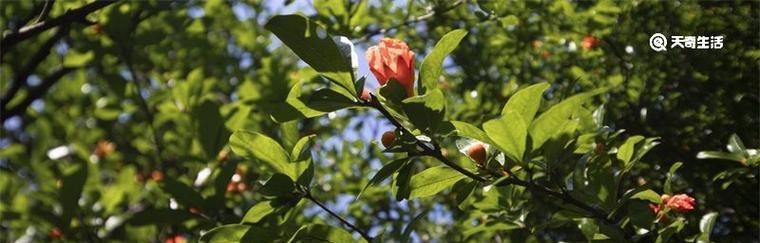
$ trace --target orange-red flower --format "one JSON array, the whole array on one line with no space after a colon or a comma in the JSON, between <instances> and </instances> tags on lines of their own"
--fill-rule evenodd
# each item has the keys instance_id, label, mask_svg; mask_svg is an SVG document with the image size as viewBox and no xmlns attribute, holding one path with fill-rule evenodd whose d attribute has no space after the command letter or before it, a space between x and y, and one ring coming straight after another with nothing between
<instances>
[{"instance_id":1,"label":"orange-red flower","mask_svg":"<svg viewBox=\"0 0 760 243\"><path fill-rule=\"evenodd\" d=\"M398 81L401 86L405 88L409 97L414 94L413 86L414 87L415 66L414 61L415 53L409 50L407 44L399 40L388 38L383 38L378 45L370 47L366 52L366 57L369 63L370 70L376 77L380 85L384 85L391 79Z\"/></svg>"},{"instance_id":2,"label":"orange-red flower","mask_svg":"<svg viewBox=\"0 0 760 243\"><path fill-rule=\"evenodd\" d=\"M595 37L591 36L585 36L583 39L581 44L584 49L589 50L593 48L599 44L600 40Z\"/></svg>"},{"instance_id":3,"label":"orange-red flower","mask_svg":"<svg viewBox=\"0 0 760 243\"><path fill-rule=\"evenodd\" d=\"M674 196L664 195L662 196L663 202L665 206L676 212L681 213L685 213L694 210L695 199L685 194L679 194Z\"/></svg>"},{"instance_id":4,"label":"orange-red flower","mask_svg":"<svg viewBox=\"0 0 760 243\"><path fill-rule=\"evenodd\" d=\"M187 241L187 239L182 235L178 234L178 235L167 237L164 242L167 243L186 243Z\"/></svg>"},{"instance_id":5,"label":"orange-red flower","mask_svg":"<svg viewBox=\"0 0 760 243\"><path fill-rule=\"evenodd\" d=\"M111 154L115 151L115 144L107 140L101 140L99 141L98 141L94 151L93 153L99 158L102 158L107 156Z\"/></svg>"},{"instance_id":6,"label":"orange-red flower","mask_svg":"<svg viewBox=\"0 0 760 243\"><path fill-rule=\"evenodd\" d=\"M695 199L685 194L680 194L672 196L665 194L661 195L662 204L650 204L649 207L652 212L658 215L664 208L668 208L673 211L680 213L685 213L694 210Z\"/></svg>"},{"instance_id":7,"label":"orange-red flower","mask_svg":"<svg viewBox=\"0 0 760 243\"><path fill-rule=\"evenodd\" d=\"M59 228L55 227L49 233L50 238L55 239L60 239L63 235L62 231Z\"/></svg>"}]
</instances>

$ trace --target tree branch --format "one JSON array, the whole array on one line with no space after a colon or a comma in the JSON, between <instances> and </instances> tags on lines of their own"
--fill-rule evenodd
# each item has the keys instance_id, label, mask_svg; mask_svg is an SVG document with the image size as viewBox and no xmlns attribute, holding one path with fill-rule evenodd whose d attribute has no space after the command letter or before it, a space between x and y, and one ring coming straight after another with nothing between
<instances>
[{"instance_id":1,"label":"tree branch","mask_svg":"<svg viewBox=\"0 0 760 243\"><path fill-rule=\"evenodd\" d=\"M19 72L17 72L13 81L12 81L8 90L0 99L0 106L3 109L7 109L8 102L10 102L16 94L22 87L26 86L28 77L34 72L41 62L49 55L51 50L54 45L68 33L69 25L62 25L52 37L45 42L22 68Z\"/></svg>"},{"instance_id":2,"label":"tree branch","mask_svg":"<svg viewBox=\"0 0 760 243\"><path fill-rule=\"evenodd\" d=\"M431 148L428 144L426 144L418 139L415 139L416 145L423 149L423 155L434 157L438 159L442 162L448 166L473 179L477 181L484 182L487 180L469 171L453 162L450 161L443 156L440 150L439 146L435 145ZM374 108L383 114L393 125L399 129L405 134L412 134L408 129L392 116L388 110L380 103L378 98L373 94L371 94L371 101L361 104L367 106Z\"/></svg>"},{"instance_id":3,"label":"tree branch","mask_svg":"<svg viewBox=\"0 0 760 243\"><path fill-rule=\"evenodd\" d=\"M20 114L25 111L32 102L40 97L47 92L49 88L57 82L61 77L76 69L63 67L57 70L44 79L40 85L32 89L30 89L26 97L17 105L12 108L8 109L3 107L0 119L3 122L9 118Z\"/></svg>"},{"instance_id":4,"label":"tree branch","mask_svg":"<svg viewBox=\"0 0 760 243\"><path fill-rule=\"evenodd\" d=\"M506 178L500 178L497 186L515 185L524 187L536 194L543 194L560 199L562 202L571 204L587 212L596 218L609 225L616 225L613 221L609 219L604 211L595 207L588 205L583 202L576 199L566 193L558 192L544 186L539 185L533 182L525 181L518 178L509 173ZM446 165L475 180L481 182L487 182L488 180L467 170L446 158L442 153L439 146L430 147L418 139L416 139L416 144L423 149L423 155L434 157ZM370 94L372 100L366 101L360 99L359 104L365 106L371 107L377 110L395 126L403 132L411 134L409 130L395 118L390 113L379 101L375 94ZM621 232L624 229L620 228Z\"/></svg>"},{"instance_id":5,"label":"tree branch","mask_svg":"<svg viewBox=\"0 0 760 243\"><path fill-rule=\"evenodd\" d=\"M372 237L367 233L363 231L339 215L328 208L319 201L313 197L311 195L308 191L305 191L305 193L304 197L308 199L316 204L331 215L336 218L353 231L359 233L363 238L369 242L372 242Z\"/></svg>"},{"instance_id":6,"label":"tree branch","mask_svg":"<svg viewBox=\"0 0 760 243\"><path fill-rule=\"evenodd\" d=\"M399 28L416 23L421 22L454 9L465 2L464 0L459 0L446 7L438 9L433 9L427 12L426 14L408 19L402 23L391 26L386 28L382 28L367 32L363 37L359 39L360 42L367 41L372 37L379 34L383 34L391 30Z\"/></svg>"},{"instance_id":7,"label":"tree branch","mask_svg":"<svg viewBox=\"0 0 760 243\"><path fill-rule=\"evenodd\" d=\"M68 11L62 15L47 21L40 22L27 26L23 27L17 32L10 33L4 36L0 42L0 49L4 50L3 53L9 48L20 42L38 34L46 30L62 25L84 20L87 15L93 12L103 8L115 2L115 0L100 0L88 4L80 8Z\"/></svg>"}]
</instances>

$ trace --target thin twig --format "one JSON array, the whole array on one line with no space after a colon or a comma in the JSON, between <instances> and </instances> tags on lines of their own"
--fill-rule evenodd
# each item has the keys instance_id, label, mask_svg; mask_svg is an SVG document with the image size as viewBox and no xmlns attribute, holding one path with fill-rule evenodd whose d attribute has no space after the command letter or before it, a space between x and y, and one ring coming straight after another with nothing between
<instances>
[{"instance_id":1,"label":"thin twig","mask_svg":"<svg viewBox=\"0 0 760 243\"><path fill-rule=\"evenodd\" d=\"M59 80L65 75L74 70L73 68L68 68L64 67L57 70L42 80L41 84L29 90L28 94L20 103L9 109L3 108L0 117L0 121L4 122L6 120L14 116L19 115L23 112L37 99L47 92L49 88Z\"/></svg>"},{"instance_id":2,"label":"thin twig","mask_svg":"<svg viewBox=\"0 0 760 243\"><path fill-rule=\"evenodd\" d=\"M535 183L522 180L509 173L509 178L504 179L497 186L515 185L524 187L537 194L545 194L560 199L565 203L571 204L589 213L594 217L610 225L616 225L613 221L608 218L605 212L595 207L586 204L565 193L558 192L544 186L539 185ZM487 182L488 180L467 170L446 158L442 153L439 147L431 148L423 142L415 138L417 145L423 149L423 154L437 159L446 165L475 180L481 182ZM394 117L390 113L379 101L375 94L370 94L372 100L368 101L360 100L359 105L375 108L388 120L395 126L403 132L411 134L407 128ZM620 228L621 232L624 229Z\"/></svg>"},{"instance_id":3,"label":"thin twig","mask_svg":"<svg viewBox=\"0 0 760 243\"><path fill-rule=\"evenodd\" d=\"M84 22L86 16L91 13L107 6L117 1L112 0L100 0L88 4L76 9L68 11L62 15L47 21L44 21L23 27L17 32L12 32L4 36L1 41L0 47L3 51L3 53L9 48L20 42L38 34L46 30L65 24L70 24L74 22Z\"/></svg>"},{"instance_id":4,"label":"thin twig","mask_svg":"<svg viewBox=\"0 0 760 243\"><path fill-rule=\"evenodd\" d=\"M48 16L52 8L53 3L54 5L55 0L47 0L44 5L42 10L39 15L35 21L35 24L45 20Z\"/></svg>"},{"instance_id":5,"label":"thin twig","mask_svg":"<svg viewBox=\"0 0 760 243\"><path fill-rule=\"evenodd\" d=\"M484 182L487 180L450 161L443 156L440 150L439 146L434 145L432 148L428 145L418 139L415 139L416 145L423 149L423 155L434 157L438 159L442 162L448 166L473 179L477 181ZM408 129L392 116L388 110L380 103L378 98L373 94L371 94L371 100L367 102L361 104L367 106L374 108L380 112L395 126L399 129L405 134L413 134Z\"/></svg>"},{"instance_id":6,"label":"thin twig","mask_svg":"<svg viewBox=\"0 0 760 243\"><path fill-rule=\"evenodd\" d=\"M318 200L311 196L311 194L306 191L306 194L303 196L318 205L321 208L350 228L352 230L360 234L363 238L369 242L372 242L373 238L367 233L360 229L356 226L349 222L345 219L336 213L331 210L323 204Z\"/></svg>"},{"instance_id":7,"label":"thin twig","mask_svg":"<svg viewBox=\"0 0 760 243\"><path fill-rule=\"evenodd\" d=\"M5 94L0 99L0 106L3 109L8 109L7 105L14 97L21 88L27 86L27 79L46 58L50 53L54 45L61 39L68 34L69 29L69 25L67 24L59 27L55 34L51 37L41 46L37 50L31 57L29 61L16 73L14 78Z\"/></svg>"},{"instance_id":8,"label":"thin twig","mask_svg":"<svg viewBox=\"0 0 760 243\"><path fill-rule=\"evenodd\" d=\"M465 2L464 0L457 0L457 1L446 7L438 9L433 9L422 15L408 19L403 22L386 28L382 28L367 32L364 36L359 39L358 42L363 42L368 40L375 35L387 33L389 31L426 20L454 9Z\"/></svg>"}]
</instances>

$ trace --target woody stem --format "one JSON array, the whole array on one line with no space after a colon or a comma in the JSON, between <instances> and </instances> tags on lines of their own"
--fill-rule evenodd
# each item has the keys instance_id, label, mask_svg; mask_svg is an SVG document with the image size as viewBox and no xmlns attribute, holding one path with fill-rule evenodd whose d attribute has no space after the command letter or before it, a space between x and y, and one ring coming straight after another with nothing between
<instances>
[{"instance_id":1,"label":"woody stem","mask_svg":"<svg viewBox=\"0 0 760 243\"><path fill-rule=\"evenodd\" d=\"M562 192L558 192L547 187L528 181L523 180L509 173L508 177L502 180L495 186L500 186L515 185L524 187L536 194L542 194L557 198L586 212L606 224L615 226L615 222L608 218L606 213L602 210L578 200L566 193ZM415 138L415 143L423 150L422 154L428 156L433 157L450 167L478 182L488 182L488 180L458 165L443 155L438 145L433 141L434 146L432 148L420 140ZM362 100L360 97L358 104L364 106L371 107L377 110L398 129L403 133L413 134L409 130L386 109L380 102L377 96L370 94L370 100ZM621 227L619 231L624 231Z\"/></svg>"}]
</instances>

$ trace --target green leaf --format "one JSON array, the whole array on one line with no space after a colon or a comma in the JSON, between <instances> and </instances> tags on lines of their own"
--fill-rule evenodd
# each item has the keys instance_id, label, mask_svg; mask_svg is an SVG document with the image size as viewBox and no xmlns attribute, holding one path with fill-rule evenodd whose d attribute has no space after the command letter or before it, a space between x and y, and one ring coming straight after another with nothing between
<instances>
[{"instance_id":1,"label":"green leaf","mask_svg":"<svg viewBox=\"0 0 760 243\"><path fill-rule=\"evenodd\" d=\"M422 220L428 214L427 210L425 210L413 218L412 221L407 224L404 229L403 232L400 242L404 243L409 242L411 242L411 234L413 231Z\"/></svg>"},{"instance_id":2,"label":"green leaf","mask_svg":"<svg viewBox=\"0 0 760 243\"><path fill-rule=\"evenodd\" d=\"M260 133L244 131L236 131L230 138L230 144L232 151L236 154L248 159L256 159L264 163L276 172L282 173L289 176L293 181L297 180L298 176L293 164L290 163L290 159L288 153L276 141L269 137Z\"/></svg>"},{"instance_id":3,"label":"green leaf","mask_svg":"<svg viewBox=\"0 0 760 243\"><path fill-rule=\"evenodd\" d=\"M63 59L63 66L65 67L72 68L76 68L84 66L94 58L94 51L90 51L83 53L78 52L71 50L66 53L66 54Z\"/></svg>"},{"instance_id":4,"label":"green leaf","mask_svg":"<svg viewBox=\"0 0 760 243\"><path fill-rule=\"evenodd\" d=\"M746 149L742 141L737 134L732 134L727 145L727 150L732 153L737 153L744 154Z\"/></svg>"},{"instance_id":5,"label":"green leaf","mask_svg":"<svg viewBox=\"0 0 760 243\"><path fill-rule=\"evenodd\" d=\"M532 148L537 149L541 147L545 142L560 132L560 129L571 117L587 100L596 95L603 93L607 89L597 89L597 90L581 93L573 96L553 106L533 121L529 128L529 132L533 142Z\"/></svg>"},{"instance_id":6,"label":"green leaf","mask_svg":"<svg viewBox=\"0 0 760 243\"><path fill-rule=\"evenodd\" d=\"M341 228L333 227L328 225L318 224L311 224L303 226L292 236L288 242L332 242L336 243L345 242L367 242L363 239L355 240L350 233L346 231Z\"/></svg>"},{"instance_id":7,"label":"green leaf","mask_svg":"<svg viewBox=\"0 0 760 243\"><path fill-rule=\"evenodd\" d=\"M699 225L700 233L697 239L697 243L707 243L711 242L710 239L710 235L712 232L712 230L717 219L719 215L719 214L715 212L711 212L704 215L701 219Z\"/></svg>"},{"instance_id":8,"label":"green leaf","mask_svg":"<svg viewBox=\"0 0 760 243\"><path fill-rule=\"evenodd\" d=\"M627 171L631 169L639 160L645 156L648 152L649 151L660 143L658 137L652 137L654 138L649 138L645 139L643 143L639 146L637 148L634 155L629 164L627 164L626 168L623 170Z\"/></svg>"},{"instance_id":9,"label":"green leaf","mask_svg":"<svg viewBox=\"0 0 760 243\"><path fill-rule=\"evenodd\" d=\"M406 158L395 160L388 164L382 167L370 180L360 192L355 199L358 199L368 187L372 186L377 185L389 177L394 173L398 171L402 166L406 164L409 159Z\"/></svg>"},{"instance_id":10,"label":"green leaf","mask_svg":"<svg viewBox=\"0 0 760 243\"><path fill-rule=\"evenodd\" d=\"M697 158L700 159L711 159L728 160L740 162L744 159L743 155L738 153L731 153L719 151L702 151L697 154Z\"/></svg>"},{"instance_id":11,"label":"green leaf","mask_svg":"<svg viewBox=\"0 0 760 243\"><path fill-rule=\"evenodd\" d=\"M507 232L515 229L526 228L522 223L514 221L500 222L495 221L491 221L484 224L480 224L477 226L469 229L461 233L466 237L469 237L481 233L487 233L492 234L498 232Z\"/></svg>"},{"instance_id":12,"label":"green leaf","mask_svg":"<svg viewBox=\"0 0 760 243\"><path fill-rule=\"evenodd\" d=\"M323 75L348 91L356 97L356 90L354 86L351 64L344 58L336 44L333 41L331 36L327 34L326 30L313 21L302 15L279 15L271 18L264 27L273 33L286 45L298 55L301 59Z\"/></svg>"},{"instance_id":13,"label":"green leaf","mask_svg":"<svg viewBox=\"0 0 760 243\"><path fill-rule=\"evenodd\" d=\"M158 209L147 209L136 213L128 220L128 224L133 225L139 226L148 225L160 226L167 225L178 225L182 223L187 220L198 217L186 210Z\"/></svg>"},{"instance_id":14,"label":"green leaf","mask_svg":"<svg viewBox=\"0 0 760 243\"><path fill-rule=\"evenodd\" d=\"M664 193L666 194L673 195L672 188L671 183L672 185L672 179L675 174L675 172L684 164L681 162L675 162L670 168L668 173L666 177L666 180L664 184Z\"/></svg>"},{"instance_id":15,"label":"green leaf","mask_svg":"<svg viewBox=\"0 0 760 243\"><path fill-rule=\"evenodd\" d=\"M277 232L270 229L266 229L248 225L238 224L228 224L226 225L218 226L203 234L200 239L199 242L218 243L226 243L249 242L253 243L266 242L274 242L277 238Z\"/></svg>"},{"instance_id":16,"label":"green leaf","mask_svg":"<svg viewBox=\"0 0 760 243\"><path fill-rule=\"evenodd\" d=\"M443 62L446 56L456 48L467 33L467 31L461 29L457 29L449 32L441 38L428 55L423 61L420 67L420 83L424 90L431 90L436 89L438 83L438 79L441 74Z\"/></svg>"},{"instance_id":17,"label":"green leaf","mask_svg":"<svg viewBox=\"0 0 760 243\"><path fill-rule=\"evenodd\" d=\"M583 218L579 220L578 221L578 226L581 231L585 237L589 240L589 242L593 241L594 237L594 235L598 233L599 231L599 227L596 223L594 219L587 218Z\"/></svg>"},{"instance_id":18,"label":"green leaf","mask_svg":"<svg viewBox=\"0 0 760 243\"><path fill-rule=\"evenodd\" d=\"M353 100L345 95L338 92L332 89L325 89L320 89L316 91L311 95L306 103L308 108L319 111L324 112L330 112L350 107L357 105Z\"/></svg>"},{"instance_id":19,"label":"green leaf","mask_svg":"<svg viewBox=\"0 0 760 243\"><path fill-rule=\"evenodd\" d=\"M617 158L623 162L624 167L628 165L633 157L635 145L639 142L645 138L641 136L636 135L638 136L633 136L628 138L620 147L618 150L617 154Z\"/></svg>"},{"instance_id":20,"label":"green leaf","mask_svg":"<svg viewBox=\"0 0 760 243\"><path fill-rule=\"evenodd\" d=\"M522 161L526 148L527 132L527 128L521 115L516 111L510 110L500 118L491 120L483 124L483 128L495 145L508 156L513 160L518 161Z\"/></svg>"},{"instance_id":21,"label":"green leaf","mask_svg":"<svg viewBox=\"0 0 760 243\"><path fill-rule=\"evenodd\" d=\"M642 191L635 194L631 196L631 199L637 199L649 201L653 203L658 204L662 203L661 196L652 190L648 189L643 191Z\"/></svg>"},{"instance_id":22,"label":"green leaf","mask_svg":"<svg viewBox=\"0 0 760 243\"><path fill-rule=\"evenodd\" d=\"M429 168L411 177L410 187L411 191L409 198L425 197L432 196L441 191L451 186L466 176L457 171L446 166L435 167Z\"/></svg>"},{"instance_id":23,"label":"green leaf","mask_svg":"<svg viewBox=\"0 0 760 243\"><path fill-rule=\"evenodd\" d=\"M543 94L550 86L547 82L543 82L541 83L535 84L520 90L510 97L508 101L502 110L501 114L504 115L511 110L516 112L521 115L524 121L524 124L531 124L534 117L540 106Z\"/></svg>"},{"instance_id":24,"label":"green leaf","mask_svg":"<svg viewBox=\"0 0 760 243\"><path fill-rule=\"evenodd\" d=\"M396 175L395 179L395 183L396 199L398 201L409 198L411 190L410 182L412 175L413 167L414 163L406 163L399 171Z\"/></svg>"},{"instance_id":25,"label":"green leaf","mask_svg":"<svg viewBox=\"0 0 760 243\"><path fill-rule=\"evenodd\" d=\"M479 128L471 124L465 122L459 121L451 121L450 124L452 124L454 129L455 129L458 136L474 139L483 142L487 143L491 143L491 141L487 134Z\"/></svg>"},{"instance_id":26,"label":"green leaf","mask_svg":"<svg viewBox=\"0 0 760 243\"><path fill-rule=\"evenodd\" d=\"M321 89L316 91L310 95L301 94L301 82L294 86L286 99L281 101L270 103L261 107L265 111L272 116L273 119L278 122L284 122L321 116L327 113L346 108L356 106L352 99L347 97L346 95L333 89Z\"/></svg>"},{"instance_id":27,"label":"green leaf","mask_svg":"<svg viewBox=\"0 0 760 243\"><path fill-rule=\"evenodd\" d=\"M470 199L478 185L479 182L465 178L460 180L452 186L452 191L455 195L455 200L456 204L459 209L464 210L470 204L468 199ZM501 178L506 178L505 176Z\"/></svg>"},{"instance_id":28,"label":"green leaf","mask_svg":"<svg viewBox=\"0 0 760 243\"><path fill-rule=\"evenodd\" d=\"M505 17L499 18L499 20L503 27L513 26L519 24L519 20L516 16L512 15L510 15Z\"/></svg>"},{"instance_id":29,"label":"green leaf","mask_svg":"<svg viewBox=\"0 0 760 243\"><path fill-rule=\"evenodd\" d=\"M404 87L397 81L390 80L383 86L381 86L378 92L381 96L387 100L390 105L400 105L404 99L406 99L408 94Z\"/></svg>"},{"instance_id":30,"label":"green leaf","mask_svg":"<svg viewBox=\"0 0 760 243\"><path fill-rule=\"evenodd\" d=\"M438 89L433 89L432 91L420 96L416 96L405 99L402 106L404 111L407 115L413 125L414 124L420 130L431 132L436 131L444 116L445 106L446 101L442 92Z\"/></svg>"},{"instance_id":31,"label":"green leaf","mask_svg":"<svg viewBox=\"0 0 760 243\"><path fill-rule=\"evenodd\" d=\"M295 144L291 152L290 158L293 158L293 160L298 161L302 161L307 159L310 158L311 154L309 152L309 146L313 141L316 136L316 135L312 134L312 135L305 136L300 138Z\"/></svg>"},{"instance_id":32,"label":"green leaf","mask_svg":"<svg viewBox=\"0 0 760 243\"><path fill-rule=\"evenodd\" d=\"M280 173L276 173L269 179L259 191L262 194L268 196L273 196L278 197L291 195L295 189L294 182L286 175Z\"/></svg>"},{"instance_id":33,"label":"green leaf","mask_svg":"<svg viewBox=\"0 0 760 243\"><path fill-rule=\"evenodd\" d=\"M64 170L64 176L62 180L62 185L58 195L63 211L62 217L68 224L68 220L75 215L79 209L79 205L78 202L80 198L88 176L88 165L84 163L81 163L76 166L72 166Z\"/></svg>"},{"instance_id":34,"label":"green leaf","mask_svg":"<svg viewBox=\"0 0 760 243\"><path fill-rule=\"evenodd\" d=\"M683 229L684 225L684 220L683 218L679 218L667 226L659 230L657 238L655 242L658 243L662 243L669 242L670 237L674 234L681 231Z\"/></svg>"},{"instance_id":35,"label":"green leaf","mask_svg":"<svg viewBox=\"0 0 760 243\"><path fill-rule=\"evenodd\" d=\"M298 179L295 181L300 185L307 186L311 186L310 185L314 177L314 164L312 160L311 159L307 159L294 165L295 169L299 174Z\"/></svg>"},{"instance_id":36,"label":"green leaf","mask_svg":"<svg viewBox=\"0 0 760 243\"><path fill-rule=\"evenodd\" d=\"M171 177L165 177L161 182L161 187L164 191L168 193L180 204L188 208L196 207L197 208L204 208L204 200L200 193L196 191L191 187Z\"/></svg>"},{"instance_id":37,"label":"green leaf","mask_svg":"<svg viewBox=\"0 0 760 243\"><path fill-rule=\"evenodd\" d=\"M657 216L653 213L649 207L650 202L646 201L632 201L627 204L627 213L629 218L632 225L639 228L649 229L655 221Z\"/></svg>"},{"instance_id":38,"label":"green leaf","mask_svg":"<svg viewBox=\"0 0 760 243\"><path fill-rule=\"evenodd\" d=\"M228 160L219 167L219 171L214 181L214 193L211 199L212 205L216 205L220 208L224 206L224 199L226 192L226 188L231 179L231 177L235 174L238 162L233 160Z\"/></svg>"},{"instance_id":39,"label":"green leaf","mask_svg":"<svg viewBox=\"0 0 760 243\"><path fill-rule=\"evenodd\" d=\"M308 186L311 182L313 178L314 174L314 166L311 157L311 153L309 147L313 141L316 135L312 135L301 137L295 144L291 152L291 158L299 162L291 164L298 175L296 182L300 185Z\"/></svg>"},{"instance_id":40,"label":"green leaf","mask_svg":"<svg viewBox=\"0 0 760 243\"><path fill-rule=\"evenodd\" d=\"M262 219L275 211L277 204L275 200L268 200L266 201L261 201L256 204L250 208L242 219L241 223L249 223L254 224L258 222Z\"/></svg>"},{"instance_id":41,"label":"green leaf","mask_svg":"<svg viewBox=\"0 0 760 243\"><path fill-rule=\"evenodd\" d=\"M224 124L225 120L220 113L219 108L220 107L217 103L207 100L193 110L193 118L196 119L195 125L199 140L206 154L206 157L210 159L216 158L219 151L225 144L228 137L229 137L230 133L226 128Z\"/></svg>"}]
</instances>

